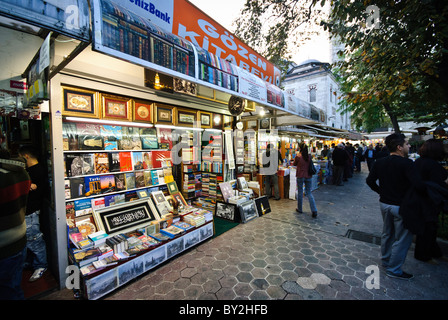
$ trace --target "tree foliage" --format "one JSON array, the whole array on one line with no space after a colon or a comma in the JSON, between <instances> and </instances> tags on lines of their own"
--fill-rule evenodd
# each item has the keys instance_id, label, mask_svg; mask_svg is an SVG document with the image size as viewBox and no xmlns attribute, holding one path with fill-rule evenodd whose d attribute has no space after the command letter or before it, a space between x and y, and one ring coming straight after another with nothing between
<instances>
[{"instance_id":1,"label":"tree foliage","mask_svg":"<svg viewBox=\"0 0 448 320\"><path fill-rule=\"evenodd\" d=\"M341 53L341 60L335 65L333 70L340 81L343 94L343 110L352 112L355 126L370 130L390 119L396 131L399 131L398 120L409 119L418 122L434 121L437 125L446 122L448 118L448 2L444 0L366 0L362 1L342 0L331 1L330 17L320 19L320 8L325 4L324 0L291 1L273 0L261 1L247 0L242 16L237 21L237 35L256 48L263 48L260 52L275 63L289 57L288 45L299 43L297 39L306 37L307 28L320 23L332 36L345 44L345 50ZM374 20L376 13L379 19ZM266 24L266 17L270 18Z\"/></svg>"}]
</instances>

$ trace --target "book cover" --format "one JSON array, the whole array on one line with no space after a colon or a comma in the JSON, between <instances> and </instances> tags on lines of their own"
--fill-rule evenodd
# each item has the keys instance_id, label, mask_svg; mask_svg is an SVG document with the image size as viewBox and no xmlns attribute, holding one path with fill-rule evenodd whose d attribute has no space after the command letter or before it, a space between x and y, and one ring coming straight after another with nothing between
<instances>
[{"instance_id":1,"label":"book cover","mask_svg":"<svg viewBox=\"0 0 448 320\"><path fill-rule=\"evenodd\" d=\"M100 175L101 187L101 193L107 193L114 192L116 188L115 187L115 179L114 175L102 175L101 177Z\"/></svg>"},{"instance_id":2,"label":"book cover","mask_svg":"<svg viewBox=\"0 0 448 320\"><path fill-rule=\"evenodd\" d=\"M122 136L120 145L120 149L123 150L140 150L142 149L142 145L139 134L138 129L138 128L122 126Z\"/></svg>"},{"instance_id":3,"label":"book cover","mask_svg":"<svg viewBox=\"0 0 448 320\"><path fill-rule=\"evenodd\" d=\"M82 157L83 161L82 172L83 175L88 175L95 174L95 155L92 153L86 153L88 154L83 154Z\"/></svg>"},{"instance_id":4,"label":"book cover","mask_svg":"<svg viewBox=\"0 0 448 320\"><path fill-rule=\"evenodd\" d=\"M136 170L142 170L143 168L143 156L142 152L132 152L132 163L135 171Z\"/></svg>"},{"instance_id":5,"label":"book cover","mask_svg":"<svg viewBox=\"0 0 448 320\"><path fill-rule=\"evenodd\" d=\"M119 155L120 167L120 171L123 172L127 171L131 171L133 170L132 163L132 159L131 152L120 152Z\"/></svg>"},{"instance_id":6,"label":"book cover","mask_svg":"<svg viewBox=\"0 0 448 320\"><path fill-rule=\"evenodd\" d=\"M157 133L159 145L160 150L161 149L167 149L171 150L173 146L172 139L172 130L168 128L157 128Z\"/></svg>"},{"instance_id":7,"label":"book cover","mask_svg":"<svg viewBox=\"0 0 448 320\"><path fill-rule=\"evenodd\" d=\"M115 185L116 191L121 191L126 190L126 185L125 174L121 173L120 174L116 174L114 175L115 181Z\"/></svg>"},{"instance_id":8,"label":"book cover","mask_svg":"<svg viewBox=\"0 0 448 320\"><path fill-rule=\"evenodd\" d=\"M69 228L71 228L75 227L75 212L74 201L70 201L66 202L66 222Z\"/></svg>"},{"instance_id":9,"label":"book cover","mask_svg":"<svg viewBox=\"0 0 448 320\"><path fill-rule=\"evenodd\" d=\"M137 171L139 172L135 172L135 184L136 188L140 188L145 187L144 172L142 171Z\"/></svg>"},{"instance_id":10,"label":"book cover","mask_svg":"<svg viewBox=\"0 0 448 320\"><path fill-rule=\"evenodd\" d=\"M85 193L83 194L87 197L101 193L101 188L100 177L98 176L90 176L88 177L84 177Z\"/></svg>"},{"instance_id":11,"label":"book cover","mask_svg":"<svg viewBox=\"0 0 448 320\"><path fill-rule=\"evenodd\" d=\"M135 187L135 174L134 172L130 172L125 174L126 184L126 188L127 190L134 189Z\"/></svg>"},{"instance_id":12,"label":"book cover","mask_svg":"<svg viewBox=\"0 0 448 320\"><path fill-rule=\"evenodd\" d=\"M75 215L76 217L92 214L92 210L91 199L82 199L78 200L75 200L74 203Z\"/></svg>"},{"instance_id":13,"label":"book cover","mask_svg":"<svg viewBox=\"0 0 448 320\"><path fill-rule=\"evenodd\" d=\"M152 185L151 172L152 171L144 171L144 174L145 186L150 186Z\"/></svg>"},{"instance_id":14,"label":"book cover","mask_svg":"<svg viewBox=\"0 0 448 320\"><path fill-rule=\"evenodd\" d=\"M139 198L136 191L129 191L124 194L125 198L125 202L134 201L134 200L138 200Z\"/></svg>"},{"instance_id":15,"label":"book cover","mask_svg":"<svg viewBox=\"0 0 448 320\"><path fill-rule=\"evenodd\" d=\"M147 190L145 189L141 190L139 190L137 191L137 195L140 199L149 197L149 194Z\"/></svg>"},{"instance_id":16,"label":"book cover","mask_svg":"<svg viewBox=\"0 0 448 320\"><path fill-rule=\"evenodd\" d=\"M151 172L150 170L151 175L152 185L157 185L159 184L158 175L157 171L156 170L152 170Z\"/></svg>"},{"instance_id":17,"label":"book cover","mask_svg":"<svg viewBox=\"0 0 448 320\"><path fill-rule=\"evenodd\" d=\"M109 171L112 172L119 172L121 171L120 162L120 157L119 153L115 152L111 152L113 153L109 153Z\"/></svg>"},{"instance_id":18,"label":"book cover","mask_svg":"<svg viewBox=\"0 0 448 320\"><path fill-rule=\"evenodd\" d=\"M66 200L71 199L70 184L70 179L66 179L64 180L65 190L65 198Z\"/></svg>"},{"instance_id":19,"label":"book cover","mask_svg":"<svg viewBox=\"0 0 448 320\"><path fill-rule=\"evenodd\" d=\"M114 199L115 195L105 195L104 198L105 206L108 207L115 204Z\"/></svg>"},{"instance_id":20,"label":"book cover","mask_svg":"<svg viewBox=\"0 0 448 320\"><path fill-rule=\"evenodd\" d=\"M158 149L158 144L157 133L156 128L140 128L140 136L142 143L142 149Z\"/></svg>"},{"instance_id":21,"label":"book cover","mask_svg":"<svg viewBox=\"0 0 448 320\"><path fill-rule=\"evenodd\" d=\"M152 151L152 162L153 168L162 168L163 164L163 162L167 163L167 166L172 166L172 164L171 151L159 150L154 150L156 151Z\"/></svg>"},{"instance_id":22,"label":"book cover","mask_svg":"<svg viewBox=\"0 0 448 320\"><path fill-rule=\"evenodd\" d=\"M119 146L119 142L121 138L122 130L121 126L101 125L100 124L101 135L103 139L104 146L104 150L118 150Z\"/></svg>"},{"instance_id":23,"label":"book cover","mask_svg":"<svg viewBox=\"0 0 448 320\"><path fill-rule=\"evenodd\" d=\"M65 156L66 173L67 177L70 177L79 176L83 174L83 156L80 154L69 154L71 153L63 155Z\"/></svg>"},{"instance_id":24,"label":"book cover","mask_svg":"<svg viewBox=\"0 0 448 320\"><path fill-rule=\"evenodd\" d=\"M99 197L101 198L97 198L91 199L91 204L93 212L94 211L105 207L105 198L103 197Z\"/></svg>"},{"instance_id":25,"label":"book cover","mask_svg":"<svg viewBox=\"0 0 448 320\"><path fill-rule=\"evenodd\" d=\"M78 142L79 150L99 150L103 149L103 140L101 136L100 126L99 124L85 123L77 123Z\"/></svg>"},{"instance_id":26,"label":"book cover","mask_svg":"<svg viewBox=\"0 0 448 320\"><path fill-rule=\"evenodd\" d=\"M117 194L116 196L115 194L114 200L114 204L118 204L126 202L125 201L125 195L123 194Z\"/></svg>"},{"instance_id":27,"label":"book cover","mask_svg":"<svg viewBox=\"0 0 448 320\"><path fill-rule=\"evenodd\" d=\"M70 179L70 189L71 197L72 199L77 198L83 197L84 195L84 187L85 181L84 183L84 178L80 177L78 178L74 178Z\"/></svg>"},{"instance_id":28,"label":"book cover","mask_svg":"<svg viewBox=\"0 0 448 320\"><path fill-rule=\"evenodd\" d=\"M108 153L95 153L95 173L97 174L108 173L109 171L109 160Z\"/></svg>"},{"instance_id":29,"label":"book cover","mask_svg":"<svg viewBox=\"0 0 448 320\"><path fill-rule=\"evenodd\" d=\"M152 167L152 153L150 152L142 152L142 161L143 169L151 169Z\"/></svg>"},{"instance_id":30,"label":"book cover","mask_svg":"<svg viewBox=\"0 0 448 320\"><path fill-rule=\"evenodd\" d=\"M77 128L75 123L63 122L63 149L64 151L71 150L78 150L79 148L78 141Z\"/></svg>"}]
</instances>

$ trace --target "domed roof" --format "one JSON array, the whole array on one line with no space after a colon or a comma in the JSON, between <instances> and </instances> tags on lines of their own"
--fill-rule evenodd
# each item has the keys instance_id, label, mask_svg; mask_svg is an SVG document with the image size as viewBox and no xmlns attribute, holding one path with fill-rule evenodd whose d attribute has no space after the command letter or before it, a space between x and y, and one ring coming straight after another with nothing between
<instances>
[{"instance_id":1,"label":"domed roof","mask_svg":"<svg viewBox=\"0 0 448 320\"><path fill-rule=\"evenodd\" d=\"M321 62L315 59L308 59L306 60L305 60L298 64L298 66L305 65L311 63L321 63Z\"/></svg>"}]
</instances>

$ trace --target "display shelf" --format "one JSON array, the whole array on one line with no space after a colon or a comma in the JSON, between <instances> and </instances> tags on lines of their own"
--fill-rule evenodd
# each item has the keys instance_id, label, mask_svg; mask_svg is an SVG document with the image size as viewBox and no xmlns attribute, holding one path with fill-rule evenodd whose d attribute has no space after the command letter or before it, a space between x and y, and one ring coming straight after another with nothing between
<instances>
[{"instance_id":1,"label":"display shelf","mask_svg":"<svg viewBox=\"0 0 448 320\"><path fill-rule=\"evenodd\" d=\"M188 230L183 234L156 245L144 251L138 253L124 260L119 261L116 265L104 268L84 276L82 276L83 286L83 296L88 299L92 300L96 300L113 291L135 278L143 274L148 272L164 262L180 254L184 251L212 237L214 233L213 220L198 227Z\"/></svg>"}]
</instances>

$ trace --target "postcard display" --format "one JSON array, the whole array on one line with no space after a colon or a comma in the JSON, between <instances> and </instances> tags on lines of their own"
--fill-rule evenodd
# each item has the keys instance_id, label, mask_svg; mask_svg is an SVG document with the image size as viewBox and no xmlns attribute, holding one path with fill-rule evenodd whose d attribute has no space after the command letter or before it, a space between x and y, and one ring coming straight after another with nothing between
<instances>
[{"instance_id":1,"label":"postcard display","mask_svg":"<svg viewBox=\"0 0 448 320\"><path fill-rule=\"evenodd\" d=\"M63 138L65 169L65 194L69 260L80 267L84 284L84 296L90 299L97 299L117 288L130 280L191 247L213 236L213 213L206 209L189 206L178 189L172 175L171 144L160 140L167 135L159 132L160 128L138 127L136 123L129 122L129 126L108 125L84 122L80 121L74 122L63 121Z\"/></svg>"}]
</instances>

